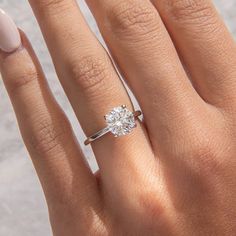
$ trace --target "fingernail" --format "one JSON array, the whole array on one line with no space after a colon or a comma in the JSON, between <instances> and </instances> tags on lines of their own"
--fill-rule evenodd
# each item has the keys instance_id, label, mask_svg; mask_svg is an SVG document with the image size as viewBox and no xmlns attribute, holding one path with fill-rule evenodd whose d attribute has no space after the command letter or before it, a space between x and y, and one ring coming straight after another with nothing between
<instances>
[{"instance_id":1,"label":"fingernail","mask_svg":"<svg viewBox=\"0 0 236 236\"><path fill-rule=\"evenodd\" d=\"M10 53L17 49L21 44L21 39L20 34L15 24L11 18L1 9L0 10L0 48L2 51Z\"/></svg>"}]
</instances>

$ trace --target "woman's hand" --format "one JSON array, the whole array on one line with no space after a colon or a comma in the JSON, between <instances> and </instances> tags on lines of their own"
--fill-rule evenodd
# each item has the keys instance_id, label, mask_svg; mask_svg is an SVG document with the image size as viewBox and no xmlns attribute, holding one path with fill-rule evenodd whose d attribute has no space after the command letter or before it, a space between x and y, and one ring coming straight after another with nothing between
<instances>
[{"instance_id":1,"label":"woman's hand","mask_svg":"<svg viewBox=\"0 0 236 236\"><path fill-rule=\"evenodd\" d=\"M17 30L9 18L2 11L0 18L0 48L2 49L0 62L2 75L17 116L22 135L37 171L46 196L54 235L59 236L98 235L180 235L213 236L234 235L236 231L236 47L234 41L209 0L152 0L152 4L149 0L86 0L94 15L115 62L138 101L144 114L144 121L139 123L130 135L116 138L108 134L91 144L100 169L95 176L87 166L82 153L65 116L53 98L39 64L25 36L21 34L21 43ZM104 127L104 115L114 107L124 104L132 110L131 101L107 53L91 32L74 0L29 0L40 25L50 52L60 81L87 136L92 134Z\"/></svg>"}]
</instances>

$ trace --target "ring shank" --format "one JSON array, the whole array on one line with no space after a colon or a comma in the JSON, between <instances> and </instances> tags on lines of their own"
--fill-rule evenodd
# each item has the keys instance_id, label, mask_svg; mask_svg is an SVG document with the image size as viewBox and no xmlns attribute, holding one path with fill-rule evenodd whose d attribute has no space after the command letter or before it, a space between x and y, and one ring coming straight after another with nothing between
<instances>
[{"instance_id":1,"label":"ring shank","mask_svg":"<svg viewBox=\"0 0 236 236\"><path fill-rule=\"evenodd\" d=\"M104 128L93 135L87 138L84 143L85 145L89 145L90 143L103 136L109 132L110 132L109 128L107 127Z\"/></svg>"},{"instance_id":2,"label":"ring shank","mask_svg":"<svg viewBox=\"0 0 236 236\"><path fill-rule=\"evenodd\" d=\"M104 128L93 135L87 138L84 143L86 145L88 145L94 141L98 139L106 134L110 132L109 127L106 127ZM135 118L137 118L143 113L140 111L135 111L133 114Z\"/></svg>"}]
</instances>

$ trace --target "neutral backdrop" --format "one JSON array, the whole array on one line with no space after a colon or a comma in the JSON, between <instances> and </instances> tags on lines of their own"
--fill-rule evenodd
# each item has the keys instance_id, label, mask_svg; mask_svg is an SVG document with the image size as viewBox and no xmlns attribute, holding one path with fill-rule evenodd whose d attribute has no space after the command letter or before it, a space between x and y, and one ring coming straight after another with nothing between
<instances>
[{"instance_id":1,"label":"neutral backdrop","mask_svg":"<svg viewBox=\"0 0 236 236\"><path fill-rule=\"evenodd\" d=\"M8 98L1 79L0 80L0 236L47 236L51 235L46 206L40 185L29 157L23 144L17 127L15 117L10 102ZM58 101L65 111L71 121L79 140L82 144L84 137L61 87L57 80L56 75L40 31L27 1L25 0L0 0L0 7L10 14L20 28L24 30L30 39L47 75L50 85ZM236 36L236 0L215 0L216 5L222 15L225 19L232 33ZM101 39L94 20L84 2L80 0L79 3L89 24L97 36ZM86 148L84 151L91 166L95 170L97 167L90 149Z\"/></svg>"}]
</instances>

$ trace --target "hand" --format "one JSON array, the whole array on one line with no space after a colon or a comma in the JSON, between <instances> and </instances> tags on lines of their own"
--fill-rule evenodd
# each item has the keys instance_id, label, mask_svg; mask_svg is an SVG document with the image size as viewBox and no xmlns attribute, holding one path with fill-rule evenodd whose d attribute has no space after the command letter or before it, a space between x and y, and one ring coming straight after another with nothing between
<instances>
[{"instance_id":1,"label":"hand","mask_svg":"<svg viewBox=\"0 0 236 236\"><path fill-rule=\"evenodd\" d=\"M213 236L234 235L236 231L236 56L235 43L212 4L206 0L155 0L151 2L147 0L87 0L115 62L138 101L144 114L144 122L137 121L137 126L130 135L116 138L109 134L91 143L99 166L99 172L94 175L88 167L68 121L51 93L39 64L25 36L21 32L21 41L17 30L12 21L2 11L0 15L1 34L0 43L1 52L0 66L4 81L15 110L24 141L29 151L46 195L53 232L57 236L98 235L160 235ZM104 127L104 115L114 107L124 104L131 110L132 104L126 90L117 73L107 53L89 29L75 1L71 0L29 0L42 30L50 52L60 81L71 103L85 134L89 136Z\"/></svg>"}]
</instances>

